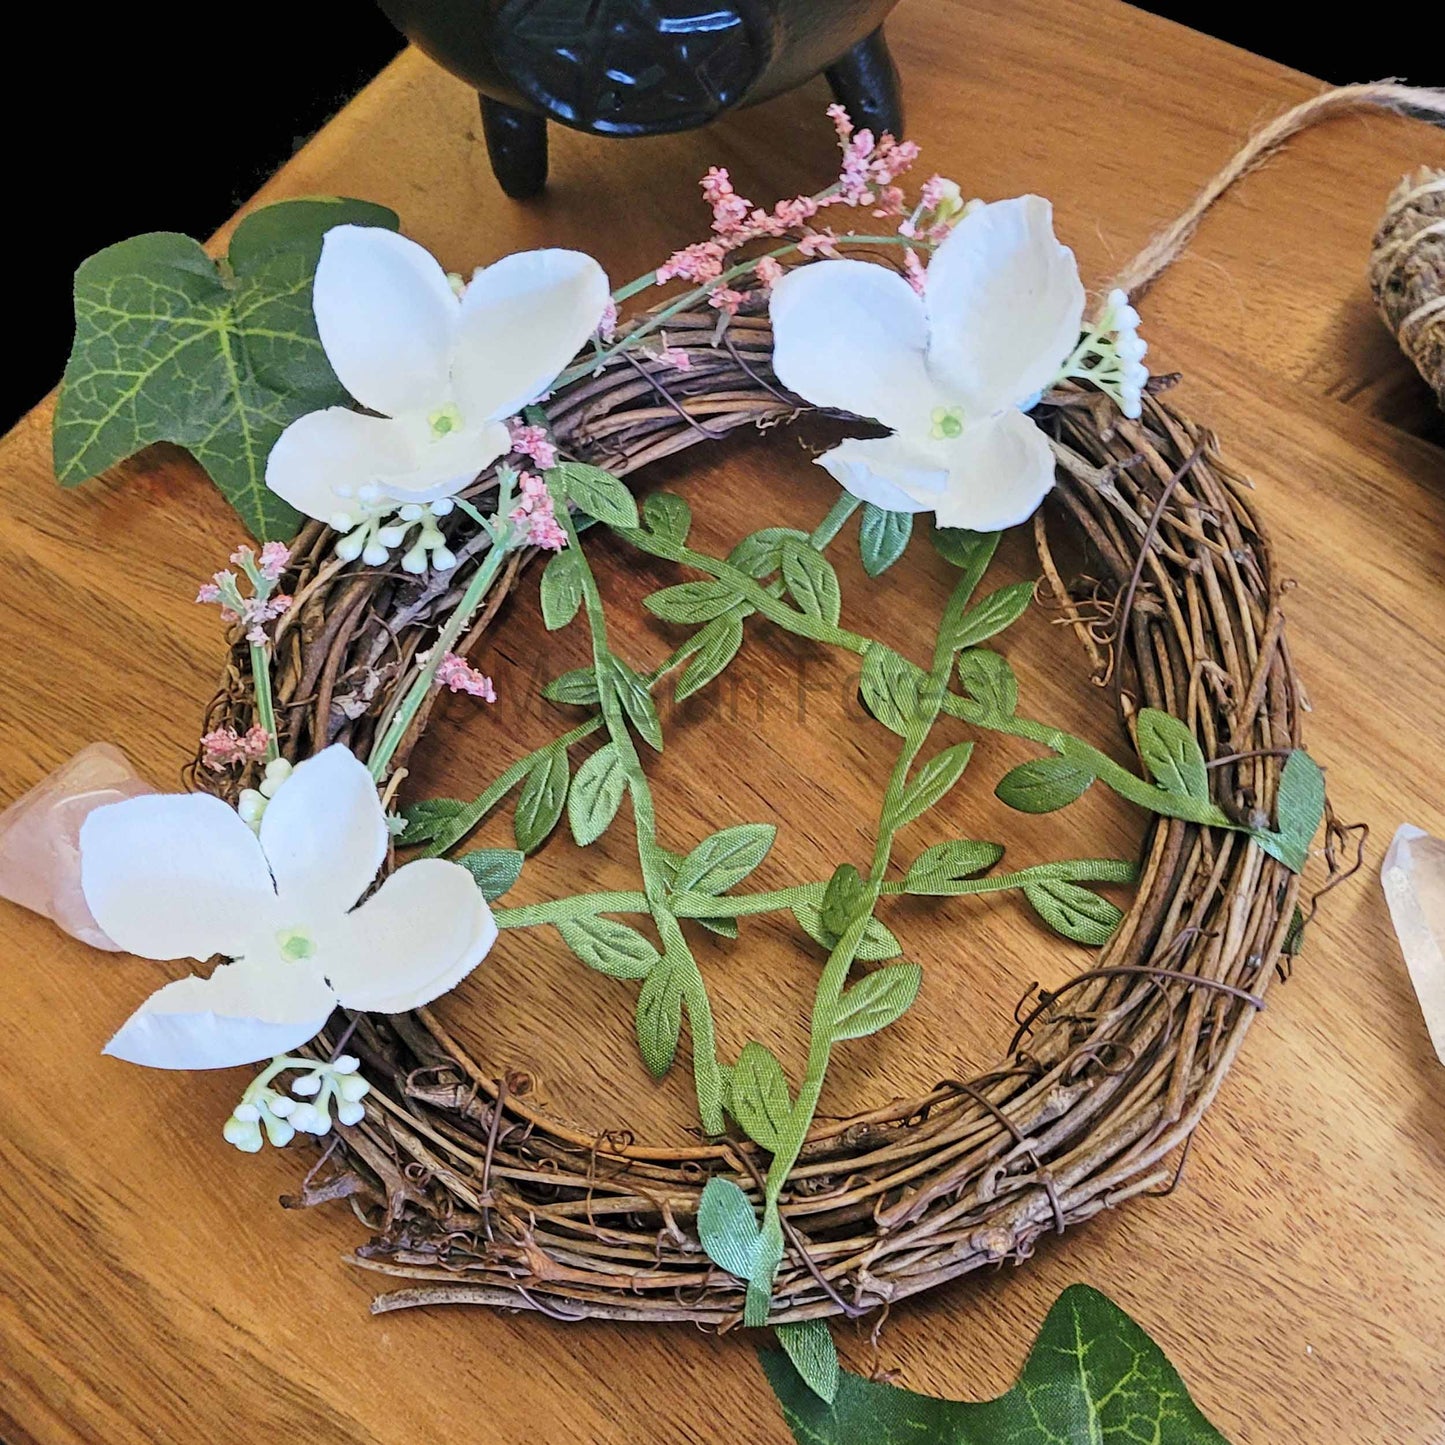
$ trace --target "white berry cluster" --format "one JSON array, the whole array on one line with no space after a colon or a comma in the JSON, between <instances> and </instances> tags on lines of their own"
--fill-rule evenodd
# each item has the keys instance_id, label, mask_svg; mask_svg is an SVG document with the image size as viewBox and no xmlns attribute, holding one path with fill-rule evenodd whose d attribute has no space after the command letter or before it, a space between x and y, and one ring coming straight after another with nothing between
<instances>
[{"instance_id":1,"label":"white berry cluster","mask_svg":"<svg viewBox=\"0 0 1445 1445\"><path fill-rule=\"evenodd\" d=\"M357 1125L365 1115L364 1099L371 1087L359 1073L359 1059L343 1054L328 1064L286 1055L275 1058L249 1086L222 1129L225 1140L244 1152L257 1153L266 1140L278 1148L289 1143L298 1132L321 1136L330 1132L334 1120L343 1125ZM273 1081L285 1070L305 1070L291 1082L289 1095L273 1087Z\"/></svg>"},{"instance_id":2,"label":"white berry cluster","mask_svg":"<svg viewBox=\"0 0 1445 1445\"><path fill-rule=\"evenodd\" d=\"M1109 293L1097 320L1086 332L1066 364L1062 376L1087 380L1115 398L1125 417L1136 419L1141 415L1143 394L1150 374L1143 360L1149 347L1139 334L1140 316L1123 291L1116 288Z\"/></svg>"},{"instance_id":3,"label":"white berry cluster","mask_svg":"<svg viewBox=\"0 0 1445 1445\"><path fill-rule=\"evenodd\" d=\"M354 498L347 497L347 509L330 516L329 525L342 535L336 543L335 554L344 561L362 560L369 566L385 565L393 551L405 544L414 526L420 529L401 559L403 570L418 575L430 568L444 571L455 567L457 560L437 525L437 519L450 513L455 505L450 498L400 505L372 482L355 489ZM339 493L351 490L340 487L333 489Z\"/></svg>"}]
</instances>

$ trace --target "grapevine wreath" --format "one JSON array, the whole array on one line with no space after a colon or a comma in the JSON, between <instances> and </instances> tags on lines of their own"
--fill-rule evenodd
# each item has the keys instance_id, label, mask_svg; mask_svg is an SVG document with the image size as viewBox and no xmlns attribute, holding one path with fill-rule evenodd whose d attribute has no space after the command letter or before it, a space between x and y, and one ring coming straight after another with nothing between
<instances>
[{"instance_id":1,"label":"grapevine wreath","mask_svg":"<svg viewBox=\"0 0 1445 1445\"><path fill-rule=\"evenodd\" d=\"M314 329L343 393L298 385L267 463L260 535L200 590L230 627L231 655L183 795L138 797L95 809L80 830L81 881L98 939L152 958L232 959L153 994L111 1040L112 1054L165 1068L264 1062L224 1130L245 1151L311 1134L326 1140L292 1203L346 1199L372 1233L355 1262L403 1283L374 1308L465 1302L577 1318L772 1326L809 1381L827 1388L830 1315L862 1316L984 1265L1027 1259L1039 1237L1173 1184L1189 1142L1312 912L1299 879L1322 818L1330 887L1346 840L1300 736L1304 699L1283 628L1283 584L1244 479L1146 371L1135 298L1181 247L1208 204L1274 144L1331 109L1401 101L1393 86L1312 101L1265 132L1092 310L1042 199L970 203L938 176L910 203L899 184L916 148L837 123L841 177L825 192L757 209L716 169L704 181L712 234L611 295L594 260L558 250L507 257L463 284L371 207L338 227L316 201L257 213L231 244L234 276L314 269ZM867 725L896 753L871 864L762 894L746 888L776 829L743 822L701 840L663 839L642 757L663 744L655 695L691 696L721 675L756 622L856 655ZM525 1072L466 1051L426 1004L460 981L507 927L555 927L581 962L629 989L643 1063L661 1078L688 1034L699 1117L694 1143L651 1145L624 1122L599 1134L550 1115ZM1093 952L1064 987L1029 991L1003 1059L978 1077L944 1079L922 1096L817 1113L829 1056L905 1013L923 980L876 912L880 899L1015 891L1046 925ZM406 765L442 689L492 699L492 682L467 661L529 562L541 558L545 626L587 628L593 660L543 690L582 720L502 771L474 801L406 797ZM621 481L695 444L792 421L811 409L842 419L850 436L818 459L843 488L813 532L767 524L717 558L689 546L690 503L663 491L637 502ZM929 744L940 716L1035 744L1038 755L997 780L997 796L1017 810L1048 813L1103 785L1153 816L1139 861L1075 858L1007 871L998 843L949 837L902 861L893 835L944 797L970 764L974 743ZM704 983L682 923L735 937L753 913L790 912L822 965L801 1081L759 1042L721 1058ZM1128 769L1086 741L1033 720L997 639L1032 603L1053 608L1073 630L1140 763ZM875 578L929 543L951 564L954 586L926 661L844 628L829 547L847 537ZM584 538L595 525L679 573L645 602L682 640L663 666L643 675L612 649ZM637 821L640 889L492 907L560 825L585 846L603 833L627 800ZM56 422L62 478L87 464L68 438L93 398L84 343L120 306L115 257L77 281L78 340ZM985 577L1001 529L1031 526L1040 579L989 590ZM472 830L511 797L517 849L467 849ZM679 281L662 303L619 320L616 305ZM185 870L193 892L159 889L157 869ZM1084 562L1067 581L1055 556L1063 537ZM273 533L298 511L312 518L285 545ZM1134 883L1126 911L1095 888Z\"/></svg>"}]
</instances>

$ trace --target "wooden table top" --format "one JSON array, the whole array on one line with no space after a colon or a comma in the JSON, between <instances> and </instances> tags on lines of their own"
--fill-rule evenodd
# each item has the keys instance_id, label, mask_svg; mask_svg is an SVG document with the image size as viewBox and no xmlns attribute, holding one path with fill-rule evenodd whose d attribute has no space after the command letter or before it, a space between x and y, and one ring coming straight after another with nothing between
<instances>
[{"instance_id":1,"label":"wooden table top","mask_svg":"<svg viewBox=\"0 0 1445 1445\"><path fill-rule=\"evenodd\" d=\"M1434 1062L1374 874L1400 820L1444 832L1445 490L1439 413L1372 313L1364 276L1370 235L1391 186L1416 163L1445 164L1445 140L1413 121L1368 116L1312 132L1224 203L1144 306L1152 363L1186 374L1177 397L1254 477L1293 593L1289 633L1315 708L1306 733L1342 815L1371 824L1367 874L1332 897L1288 986L1276 990L1195 1144L1181 1188L1044 1242L1027 1268L971 1278L895 1311L877 1357L912 1388L975 1399L1007 1388L1057 1291L1081 1279L1117 1298L1165 1345L1206 1411L1237 1445L1347 1441L1441 1445L1445 1430L1445 1070ZM7 905L0 1017L0 1435L8 1441L307 1442L788 1440L746 1339L443 1310L370 1318L375 1279L341 1262L363 1236L343 1205L294 1214L275 1207L305 1166L294 1152L239 1157L218 1136L244 1076L147 1073L99 1056L99 1044L159 978L155 964L99 956ZM1047 194L1090 282L1102 282L1223 163L1247 128L1317 88L1304 76L1104 0L905 0L888 28L925 164L985 196ZM112 738L163 785L189 754L220 663L213 616L188 598L236 543L235 520L180 453L160 448L73 493L53 487L46 403L2 442L0 792L13 798L85 742ZM834 170L821 83L697 134L617 144L554 130L551 190L526 207L503 199L485 164L474 97L418 54L406 53L294 159L257 199L342 192L395 206L409 232L458 270L533 244L588 248L617 280L639 273L705 228L693 180L715 162L759 201L818 187ZM916 1025L839 1072L834 1103L887 1094L990 1056L1021 984L1076 966L1011 906L899 930L938 983ZM507 1003L494 982L519 955L501 948L447 1015L540 1069L560 1108L597 1120L649 1109L659 1130L686 1120L685 1085L645 1085L628 1043L627 999L582 980L551 945L539 945L538 986ZM689 732L666 766L701 780L678 826L742 821L721 771L777 768L759 794L783 817L819 813L780 854L780 875L813 876L860 825L809 773L842 708L826 663L809 675L810 722L792 710L799 656L764 638L756 671L777 707ZM688 488L708 533L738 535L785 479L798 516L820 514L829 486L794 443L778 435L699 450L662 478ZM761 1027L791 1067L799 1058L797 962L763 1023L742 1017L786 945L767 931L752 952L706 954L727 1044ZM421 788L466 791L551 721L534 708L502 731L448 702L423 753ZM1021 655L1026 689L1096 737L1109 724L1064 636L1039 623ZM1008 837L1035 858L1132 845L1141 824L1109 806L1043 823L1013 820ZM526 587L487 663L519 695L542 639ZM584 866L565 844L543 855L535 897L581 866L610 879L626 847ZM603 548L603 584L621 611L654 577ZM635 619L620 634L645 662L665 649L663 629ZM846 1364L870 1368L868 1341L838 1331ZM855 563L844 592L865 606Z\"/></svg>"}]
</instances>

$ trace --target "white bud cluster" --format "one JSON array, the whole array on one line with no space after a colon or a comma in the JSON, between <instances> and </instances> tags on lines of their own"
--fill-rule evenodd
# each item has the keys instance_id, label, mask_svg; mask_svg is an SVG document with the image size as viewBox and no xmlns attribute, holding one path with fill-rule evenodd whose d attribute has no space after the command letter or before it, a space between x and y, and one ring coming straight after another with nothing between
<instances>
[{"instance_id":1,"label":"white bud cluster","mask_svg":"<svg viewBox=\"0 0 1445 1445\"><path fill-rule=\"evenodd\" d=\"M334 491L356 503L330 516L329 525L341 534L334 551L345 562L360 559L369 566L384 566L394 550L407 544L408 536L419 526L416 539L408 546L401 563L404 570L419 575L430 567L441 572L455 567L457 561L437 525L437 519L448 514L455 505L449 497L426 503L399 504L371 482L353 490L337 486Z\"/></svg>"},{"instance_id":2,"label":"white bud cluster","mask_svg":"<svg viewBox=\"0 0 1445 1445\"><path fill-rule=\"evenodd\" d=\"M286 1056L274 1060L249 1086L223 1128L223 1137L242 1152L257 1153L266 1141L279 1148L289 1143L298 1132L321 1136L330 1132L334 1121L347 1126L358 1124L365 1116L364 1099L371 1087L359 1072L359 1059L343 1054L327 1064ZM286 1069L304 1069L291 1084L289 1095L272 1087L272 1081Z\"/></svg>"},{"instance_id":3,"label":"white bud cluster","mask_svg":"<svg viewBox=\"0 0 1445 1445\"><path fill-rule=\"evenodd\" d=\"M244 821L254 830L258 830L268 802L280 786L290 775L294 767L287 759L275 758L267 764L262 781L257 789L243 789L237 801L237 810Z\"/></svg>"},{"instance_id":4,"label":"white bud cluster","mask_svg":"<svg viewBox=\"0 0 1445 1445\"><path fill-rule=\"evenodd\" d=\"M1126 417L1136 420L1142 413L1142 399L1150 374L1143 361L1149 347L1139 334L1140 316L1123 291L1116 288L1108 294L1099 317L1087 331L1065 364L1060 377L1086 380L1113 397Z\"/></svg>"}]
</instances>

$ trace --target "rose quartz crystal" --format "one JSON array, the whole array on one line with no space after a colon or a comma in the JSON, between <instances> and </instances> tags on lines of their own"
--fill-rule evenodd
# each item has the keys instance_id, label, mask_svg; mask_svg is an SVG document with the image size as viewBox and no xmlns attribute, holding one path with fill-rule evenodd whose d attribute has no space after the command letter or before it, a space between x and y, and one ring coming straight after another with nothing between
<instances>
[{"instance_id":1,"label":"rose quartz crystal","mask_svg":"<svg viewBox=\"0 0 1445 1445\"><path fill-rule=\"evenodd\" d=\"M99 929L84 900L80 880L79 834L83 821L96 807L156 791L136 774L121 751L109 743L95 743L81 750L0 814L0 896L51 919L63 930L96 948L117 951L117 946Z\"/></svg>"}]
</instances>

